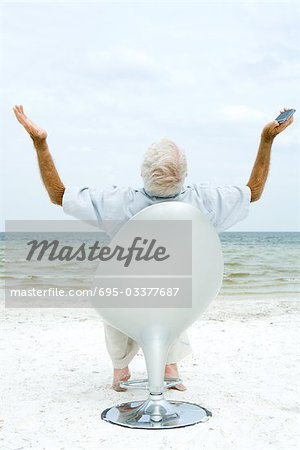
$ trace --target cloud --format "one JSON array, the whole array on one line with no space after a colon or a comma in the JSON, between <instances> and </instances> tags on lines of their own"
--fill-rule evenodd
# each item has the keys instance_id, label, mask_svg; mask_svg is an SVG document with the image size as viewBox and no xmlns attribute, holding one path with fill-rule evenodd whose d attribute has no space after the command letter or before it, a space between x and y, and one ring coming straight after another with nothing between
<instances>
[{"instance_id":1,"label":"cloud","mask_svg":"<svg viewBox=\"0 0 300 450\"><path fill-rule=\"evenodd\" d=\"M258 120L267 118L267 115L263 111L245 106L246 105L227 105L219 110L220 117L224 119L229 121L240 122L254 122Z\"/></svg>"},{"instance_id":2,"label":"cloud","mask_svg":"<svg viewBox=\"0 0 300 450\"><path fill-rule=\"evenodd\" d=\"M139 81L146 82L164 78L168 74L153 57L146 52L130 47L111 47L105 51L97 50L91 51L79 61L80 67L84 63L85 70L88 72L90 71L97 80L104 80L109 83L122 81L122 83L128 80L131 82Z\"/></svg>"},{"instance_id":3,"label":"cloud","mask_svg":"<svg viewBox=\"0 0 300 450\"><path fill-rule=\"evenodd\" d=\"M6 155L6 169L3 174L4 183L9 186L17 163L26 172L14 181L16 191L23 193L7 203L6 217L14 217L25 210L24 199L33 195L43 206L38 212L33 203L26 204L26 217L51 214L40 182L34 154L25 152L31 150L31 143L13 117L11 108L14 103L23 103L29 116L49 131L49 144L63 177L70 177L70 183L87 182L101 187L113 183L132 184L143 149L160 136L168 135L189 151L191 182L199 180L200 174L217 182L239 182L242 171L245 178L251 170L261 129L265 122L273 119L281 106L285 105L297 108L299 85L298 17L294 7L281 4L253 4L194 2L188 4L173 2L168 5L164 2L154 4L104 2L100 5L80 3L76 6L51 2L41 6L28 3L22 6L13 2L5 5L2 36L5 43L2 47L3 121L6 131L3 145ZM297 112L294 125L275 144L285 148L280 157L293 167L296 163ZM282 219L286 226L293 226L295 205L287 196L290 214ZM33 192L30 183L24 187L25 179L33 180L40 189ZM269 177L274 176L279 187L284 179L276 176L273 166ZM294 192L299 186L296 177L291 177ZM264 218L258 214L254 221L263 224ZM52 209L58 218L63 216L59 209Z\"/></svg>"}]
</instances>

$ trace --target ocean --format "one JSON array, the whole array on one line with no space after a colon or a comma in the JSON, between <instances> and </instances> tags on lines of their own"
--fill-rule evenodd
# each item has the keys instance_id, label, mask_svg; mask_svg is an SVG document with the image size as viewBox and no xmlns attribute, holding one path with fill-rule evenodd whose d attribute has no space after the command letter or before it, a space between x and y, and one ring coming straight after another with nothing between
<instances>
[{"instance_id":1,"label":"ocean","mask_svg":"<svg viewBox=\"0 0 300 450\"><path fill-rule=\"evenodd\" d=\"M245 297L267 297L300 298L300 233L294 232L225 232L220 235L224 258L225 267L223 285L219 296L240 298ZM0 281L3 287L5 279L21 280L23 286L30 286L34 280L38 284L38 278L43 276L43 264L40 265L40 271L33 276L28 276L28 262L14 249L19 245L15 239L6 239L6 251L4 250L5 234L0 232ZM68 277L70 284L74 281L78 286L79 279L89 278L90 270L89 264L80 264L80 275L76 264L68 263L67 271L64 271L64 277ZM61 264L52 264L51 273L47 273L48 278L58 282L61 271ZM28 235L22 236L18 235L19 242L28 239Z\"/></svg>"},{"instance_id":2,"label":"ocean","mask_svg":"<svg viewBox=\"0 0 300 450\"><path fill-rule=\"evenodd\" d=\"M260 296L279 296L285 298L289 296L300 298L300 233L294 232L227 232L220 235L223 250L225 266L224 281L220 294L226 296Z\"/></svg>"}]
</instances>

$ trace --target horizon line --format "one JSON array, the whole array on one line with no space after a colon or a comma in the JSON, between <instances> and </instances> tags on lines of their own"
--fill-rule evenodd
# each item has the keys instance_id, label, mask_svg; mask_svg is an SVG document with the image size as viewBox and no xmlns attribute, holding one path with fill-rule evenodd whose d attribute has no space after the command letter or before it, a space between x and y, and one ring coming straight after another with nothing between
<instances>
[{"instance_id":1,"label":"horizon line","mask_svg":"<svg viewBox=\"0 0 300 450\"><path fill-rule=\"evenodd\" d=\"M230 233L300 233L300 230L239 230L233 231L227 230L229 231L226 230L219 233L219 234ZM0 233L7 233L12 231L8 231L7 231L2 229L1 228ZM14 232L18 232L22 233L23 231L13 231ZM30 232L34 233L39 231L29 231ZM102 231L103 234L106 234L105 231ZM97 231L98 230L93 231L96 233ZM25 232L29 233L26 231ZM73 231L76 232L78 231Z\"/></svg>"}]
</instances>

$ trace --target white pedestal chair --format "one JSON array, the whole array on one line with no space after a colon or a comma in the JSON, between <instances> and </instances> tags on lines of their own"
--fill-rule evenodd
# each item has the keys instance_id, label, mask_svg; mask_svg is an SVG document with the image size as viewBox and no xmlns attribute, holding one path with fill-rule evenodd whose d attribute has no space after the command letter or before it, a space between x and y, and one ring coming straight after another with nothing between
<instances>
[{"instance_id":1,"label":"white pedestal chair","mask_svg":"<svg viewBox=\"0 0 300 450\"><path fill-rule=\"evenodd\" d=\"M102 414L101 418L111 423L133 428L160 429L183 427L208 420L210 412L196 404L180 401L169 401L165 399L163 392L171 386L182 381L178 379L164 380L164 370L169 348L176 338L194 322L219 292L223 277L223 259L220 241L217 233L207 218L197 208L181 202L163 202L151 206L136 214L130 221L126 223L113 239L109 247L113 248L113 242L118 240L119 234L134 221L161 221L159 222L147 222L161 226L166 220L171 234L175 224L190 223L191 263L191 290L187 305L161 307L144 307L145 303L150 302L149 297L142 297L138 298L142 306L138 308L136 303L131 307L103 307L95 306L98 312L107 323L123 332L139 343L143 351L147 367L148 379L139 381L129 381L121 385L128 388L143 388L149 391L148 399L141 401L132 401L108 408ZM173 276L173 285L182 280L186 280L190 277L186 276ZM181 242L184 236L176 236L177 242ZM134 223L135 227L142 224ZM120 277L119 281L127 278ZM124 283L124 292L126 287Z\"/></svg>"}]
</instances>

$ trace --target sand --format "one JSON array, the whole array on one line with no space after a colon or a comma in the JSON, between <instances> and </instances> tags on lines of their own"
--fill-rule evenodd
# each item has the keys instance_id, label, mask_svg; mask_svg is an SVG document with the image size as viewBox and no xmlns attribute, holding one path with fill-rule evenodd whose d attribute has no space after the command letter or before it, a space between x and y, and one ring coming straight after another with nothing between
<instances>
[{"instance_id":1,"label":"sand","mask_svg":"<svg viewBox=\"0 0 300 450\"><path fill-rule=\"evenodd\" d=\"M208 449L212 450L225 449L286 450L300 448L300 403L299 399L300 307L300 301L265 299L257 300L217 299L201 319L192 326L189 335L195 352L180 363L182 377L188 388L185 392L167 392L167 398L197 402L211 411L214 415L208 422L187 428L159 431L125 429L102 421L100 417L102 409L124 401L144 399L145 393L136 390L124 393L116 393L110 389L111 371L110 361L106 353L101 320L93 310L57 310L9 309L1 311L5 316L5 348L5 379L1 383L5 388L5 423L0 444L2 449L66 449L70 450L85 449ZM145 377L143 354L138 354L131 367L134 378Z\"/></svg>"}]
</instances>

